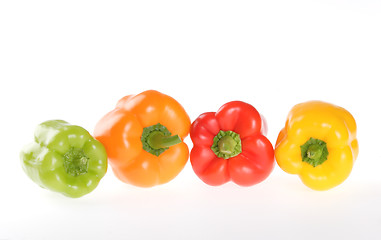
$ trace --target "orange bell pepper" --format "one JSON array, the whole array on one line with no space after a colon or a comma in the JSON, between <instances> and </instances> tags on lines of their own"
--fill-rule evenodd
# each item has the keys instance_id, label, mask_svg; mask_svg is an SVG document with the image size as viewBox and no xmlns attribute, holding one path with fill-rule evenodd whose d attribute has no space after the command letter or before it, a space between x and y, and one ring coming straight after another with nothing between
<instances>
[{"instance_id":1,"label":"orange bell pepper","mask_svg":"<svg viewBox=\"0 0 381 240\"><path fill-rule=\"evenodd\" d=\"M95 138L105 146L107 153L109 162L115 175L122 181L140 187L150 187L168 182L177 176L184 167L189 157L189 150L187 146L183 141L189 133L191 123L189 117L182 106L174 99L162 93L153 90L149 90L139 94L126 96L119 100L115 109L104 116L96 125L94 134Z\"/></svg>"}]
</instances>

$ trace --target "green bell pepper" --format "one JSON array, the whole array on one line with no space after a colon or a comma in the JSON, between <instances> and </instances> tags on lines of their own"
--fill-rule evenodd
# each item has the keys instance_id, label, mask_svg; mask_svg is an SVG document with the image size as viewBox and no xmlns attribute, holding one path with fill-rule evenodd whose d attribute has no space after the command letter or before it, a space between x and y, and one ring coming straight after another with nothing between
<instances>
[{"instance_id":1,"label":"green bell pepper","mask_svg":"<svg viewBox=\"0 0 381 240\"><path fill-rule=\"evenodd\" d=\"M80 197L93 191L107 171L107 155L104 146L90 135L86 130L81 127L70 124L62 120L49 120L38 125L35 131L35 141L24 147L20 154L22 166L26 174L36 183L42 187L57 192L61 193L66 196L74 198Z\"/></svg>"}]
</instances>

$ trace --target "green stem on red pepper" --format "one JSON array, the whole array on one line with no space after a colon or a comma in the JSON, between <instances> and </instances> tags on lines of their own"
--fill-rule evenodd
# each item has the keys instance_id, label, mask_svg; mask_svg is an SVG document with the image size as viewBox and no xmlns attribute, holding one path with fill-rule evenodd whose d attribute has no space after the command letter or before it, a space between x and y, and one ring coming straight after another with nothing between
<instances>
[{"instance_id":1,"label":"green stem on red pepper","mask_svg":"<svg viewBox=\"0 0 381 240\"><path fill-rule=\"evenodd\" d=\"M242 152L242 148L241 141L239 134L236 133L232 131L224 131L220 130L218 134L214 137L213 142L213 144L211 148L216 155L217 157L227 159L236 156Z\"/></svg>"}]
</instances>

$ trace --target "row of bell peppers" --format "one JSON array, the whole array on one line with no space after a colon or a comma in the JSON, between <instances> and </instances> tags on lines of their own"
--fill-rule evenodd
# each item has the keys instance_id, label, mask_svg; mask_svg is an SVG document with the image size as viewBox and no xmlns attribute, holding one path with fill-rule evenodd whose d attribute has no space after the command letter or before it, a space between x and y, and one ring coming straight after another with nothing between
<instances>
[{"instance_id":1,"label":"row of bell peppers","mask_svg":"<svg viewBox=\"0 0 381 240\"><path fill-rule=\"evenodd\" d=\"M207 112L200 115L192 124L188 115L182 106L173 98L157 91L149 90L139 94L126 96L119 100L115 108L104 116L97 124L93 136L81 127L70 124L62 120L52 120L39 124L35 131L35 141L24 147L21 153L22 166L27 175L40 186L70 197L80 197L94 190L106 172L109 163L117 178L126 183L141 187L150 187L168 182L176 177L184 167L189 158L195 174L206 184L217 186L231 181L241 186L251 186L265 180L273 170L276 161L281 169L290 174L297 174L305 185L316 190L327 190L340 184L349 176L358 153L358 143L356 137L356 123L352 115L346 110L335 105L319 101L306 102L294 106L288 115L285 126L280 132L274 149L271 143L265 136L267 129L265 120L252 105L239 101L228 102L215 112ZM189 133L194 146L190 152L184 140Z\"/></svg>"}]
</instances>

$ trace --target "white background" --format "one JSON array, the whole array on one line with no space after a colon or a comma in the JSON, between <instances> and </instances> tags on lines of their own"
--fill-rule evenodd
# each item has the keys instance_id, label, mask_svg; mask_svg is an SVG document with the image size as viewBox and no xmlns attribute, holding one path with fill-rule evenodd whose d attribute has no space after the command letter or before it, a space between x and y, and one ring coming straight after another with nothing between
<instances>
[{"instance_id":1,"label":"white background","mask_svg":"<svg viewBox=\"0 0 381 240\"><path fill-rule=\"evenodd\" d=\"M69 0L29 1L3 0L0 4L0 101L1 105L0 144L2 152L0 172L0 239L271 239L381 239L381 162L380 139L381 127L380 88L378 83L381 79L381 0L317 0L215 1L203 0L183 1L179 0L93 1ZM189 163L176 179L165 185L147 189L130 186L117 180L110 169L93 192L79 199L71 199L40 188L22 172L19 157L21 147L32 140L35 126L48 119L63 119L92 131L96 123L104 114L112 109L118 99L128 94L136 94L148 89L155 89L174 97L184 106L192 120L205 111L215 111L223 104L232 100L242 100L254 105L268 120L270 141L274 144L279 130L283 127L288 111L297 103L314 99L326 101L342 106L351 112L357 121L360 153L350 177L340 186L325 192L316 192L305 187L297 176L286 174L277 166L267 180L255 186L243 188L230 183L220 187L211 187L198 180ZM192 147L188 137L185 141Z\"/></svg>"}]
</instances>

